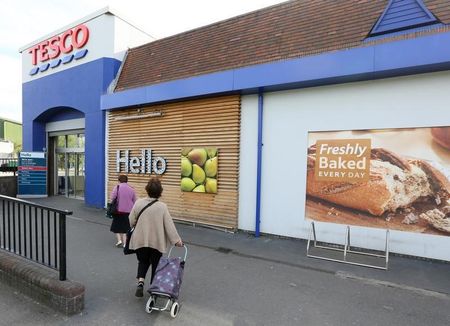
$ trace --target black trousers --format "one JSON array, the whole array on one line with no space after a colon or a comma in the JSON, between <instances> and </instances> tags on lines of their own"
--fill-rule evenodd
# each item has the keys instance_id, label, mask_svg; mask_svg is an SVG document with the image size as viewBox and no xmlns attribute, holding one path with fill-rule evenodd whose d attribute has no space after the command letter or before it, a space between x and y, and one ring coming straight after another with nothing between
<instances>
[{"instance_id":1,"label":"black trousers","mask_svg":"<svg viewBox=\"0 0 450 326\"><path fill-rule=\"evenodd\" d=\"M148 247L143 247L136 250L136 254L138 261L137 278L145 278L151 264L152 267L152 273L150 281L150 284L153 280L158 263L162 255L162 253L155 249Z\"/></svg>"}]
</instances>

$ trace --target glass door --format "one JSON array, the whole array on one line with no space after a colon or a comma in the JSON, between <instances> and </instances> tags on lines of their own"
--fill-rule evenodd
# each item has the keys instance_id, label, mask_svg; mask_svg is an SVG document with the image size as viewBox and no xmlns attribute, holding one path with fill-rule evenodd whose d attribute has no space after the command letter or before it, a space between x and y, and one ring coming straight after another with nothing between
<instances>
[{"instance_id":1,"label":"glass door","mask_svg":"<svg viewBox=\"0 0 450 326\"><path fill-rule=\"evenodd\" d=\"M84 153L78 153L68 152L67 154L66 152L68 165L67 166L68 191L67 196L70 197L80 198L84 198L84 177L85 179L84 172Z\"/></svg>"},{"instance_id":2,"label":"glass door","mask_svg":"<svg viewBox=\"0 0 450 326\"><path fill-rule=\"evenodd\" d=\"M56 144L55 163L57 179L55 186L56 190L55 193L68 197L80 199L84 199L85 185L85 165L84 142L84 134L80 133L78 134L73 134L57 136L55 140Z\"/></svg>"},{"instance_id":3,"label":"glass door","mask_svg":"<svg viewBox=\"0 0 450 326\"><path fill-rule=\"evenodd\" d=\"M77 184L77 186L75 192L76 197L83 198L84 198L85 188L85 157L84 153L78 153L77 156L77 164L76 175L78 179Z\"/></svg>"},{"instance_id":4,"label":"glass door","mask_svg":"<svg viewBox=\"0 0 450 326\"><path fill-rule=\"evenodd\" d=\"M65 195L67 194L66 183L66 164L65 153L58 153L55 155L56 163L56 172L57 176L56 180L57 186L55 193L59 195Z\"/></svg>"},{"instance_id":5,"label":"glass door","mask_svg":"<svg viewBox=\"0 0 450 326\"><path fill-rule=\"evenodd\" d=\"M66 152L67 162L67 191L68 189L67 196L70 197L75 197L76 181L76 155L77 154L68 152L67 154Z\"/></svg>"}]
</instances>

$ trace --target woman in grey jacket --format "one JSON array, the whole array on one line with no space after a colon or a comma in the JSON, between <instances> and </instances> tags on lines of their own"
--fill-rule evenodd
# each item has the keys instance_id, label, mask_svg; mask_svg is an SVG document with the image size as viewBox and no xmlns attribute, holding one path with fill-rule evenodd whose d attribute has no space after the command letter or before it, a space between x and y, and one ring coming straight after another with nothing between
<instances>
[{"instance_id":1,"label":"woman in grey jacket","mask_svg":"<svg viewBox=\"0 0 450 326\"><path fill-rule=\"evenodd\" d=\"M135 294L138 298L143 296L144 281L150 265L152 266L152 273L150 283L152 282L159 260L169 245L183 246L183 243L176 229L173 221L166 204L157 200L162 194L163 189L160 180L156 178L151 178L145 188L148 195L148 197L137 200L132 209L129 215L129 219L131 227L136 227L130 240L130 249L135 249L138 261L137 278L138 283ZM143 210L147 205L155 200L152 205ZM137 221L137 215L142 212Z\"/></svg>"}]
</instances>

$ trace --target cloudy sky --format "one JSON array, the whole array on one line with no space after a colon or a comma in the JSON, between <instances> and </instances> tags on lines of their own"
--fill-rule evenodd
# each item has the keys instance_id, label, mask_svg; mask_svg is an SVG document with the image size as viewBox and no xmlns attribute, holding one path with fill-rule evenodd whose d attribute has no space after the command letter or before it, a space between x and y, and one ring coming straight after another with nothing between
<instances>
[{"instance_id":1,"label":"cloudy sky","mask_svg":"<svg viewBox=\"0 0 450 326\"><path fill-rule=\"evenodd\" d=\"M151 35L157 38L161 38L268 6L285 1L283 0L143 0L79 0L75 1L53 0L2 0L0 15L0 62L2 70L2 78L0 78L0 117L21 121L21 63L18 49L99 9L109 6L125 18Z\"/></svg>"}]
</instances>

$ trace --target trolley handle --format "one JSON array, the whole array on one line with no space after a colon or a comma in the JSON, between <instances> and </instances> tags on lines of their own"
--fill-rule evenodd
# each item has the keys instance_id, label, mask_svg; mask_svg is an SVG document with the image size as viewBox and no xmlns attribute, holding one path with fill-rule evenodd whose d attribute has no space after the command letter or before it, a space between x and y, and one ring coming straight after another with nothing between
<instances>
[{"instance_id":1,"label":"trolley handle","mask_svg":"<svg viewBox=\"0 0 450 326\"><path fill-rule=\"evenodd\" d=\"M184 243L182 247L184 248L184 256L183 261L186 261L187 256L187 252L188 250L185 244ZM175 246L172 245L170 249L167 257L170 258L172 250Z\"/></svg>"}]
</instances>

